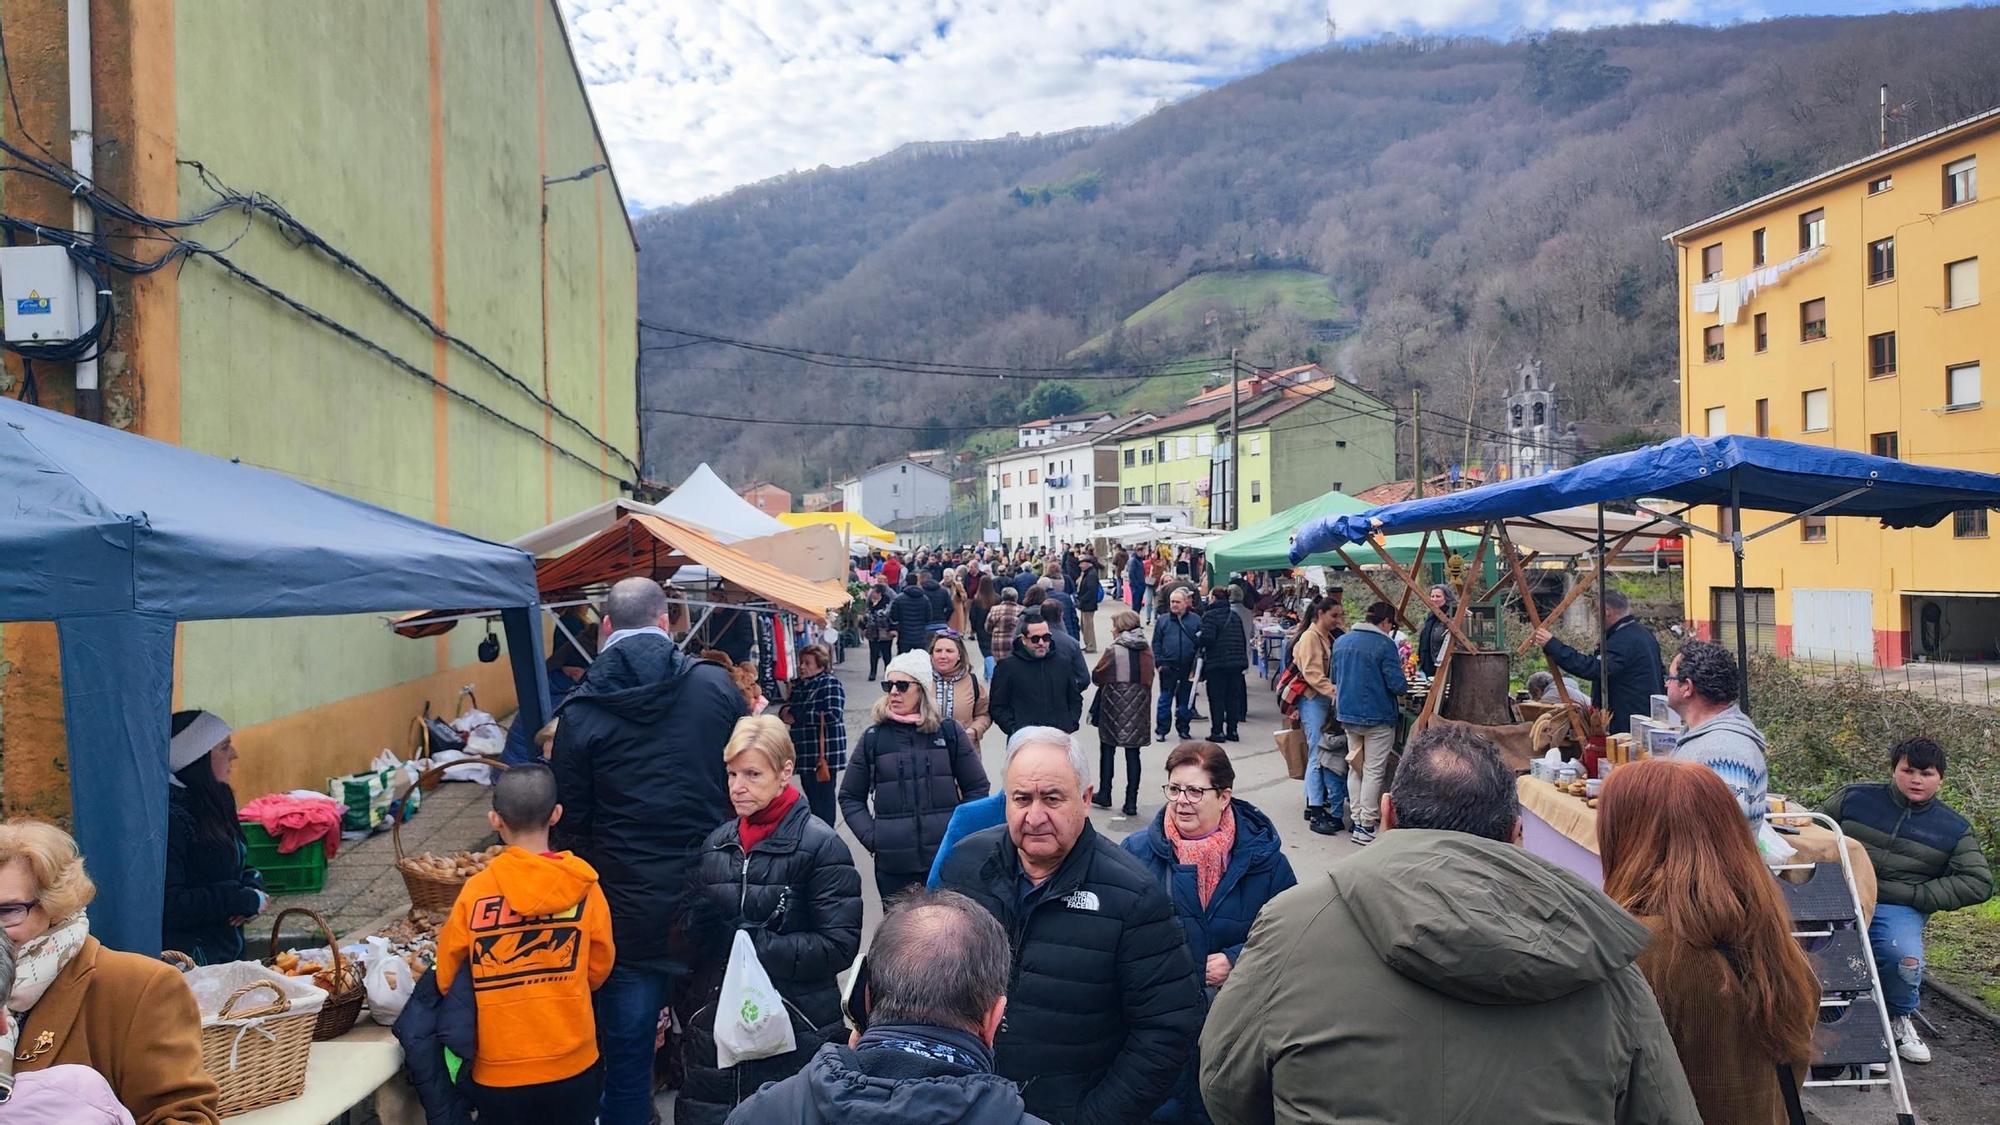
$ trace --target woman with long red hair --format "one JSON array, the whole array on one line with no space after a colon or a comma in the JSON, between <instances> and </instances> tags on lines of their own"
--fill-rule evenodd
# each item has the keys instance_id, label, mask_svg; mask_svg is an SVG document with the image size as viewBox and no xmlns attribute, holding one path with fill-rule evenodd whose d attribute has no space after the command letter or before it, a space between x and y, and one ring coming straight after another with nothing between
<instances>
[{"instance_id":1,"label":"woman with long red hair","mask_svg":"<svg viewBox=\"0 0 2000 1125\"><path fill-rule=\"evenodd\" d=\"M1637 963L1655 992L1705 1125L1782 1125L1789 1120L1785 1094L1809 1059L1821 988L1809 961L1789 931L1789 914L1773 876L1764 866L1731 790L1710 770L1694 763L1652 760L1619 767L1603 787L1597 834L1606 892L1652 931L1655 939Z\"/></svg>"}]
</instances>

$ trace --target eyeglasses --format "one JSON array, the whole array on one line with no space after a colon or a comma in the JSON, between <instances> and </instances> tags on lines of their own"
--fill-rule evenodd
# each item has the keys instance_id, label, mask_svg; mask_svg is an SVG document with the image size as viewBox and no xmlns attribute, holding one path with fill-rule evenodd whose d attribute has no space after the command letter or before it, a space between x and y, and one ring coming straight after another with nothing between
<instances>
[{"instance_id":1,"label":"eyeglasses","mask_svg":"<svg viewBox=\"0 0 2000 1125\"><path fill-rule=\"evenodd\" d=\"M1218 791L1217 789L1168 783L1162 786L1163 792L1170 802L1178 802L1197 803L1209 794Z\"/></svg>"},{"instance_id":2,"label":"eyeglasses","mask_svg":"<svg viewBox=\"0 0 2000 1125\"><path fill-rule=\"evenodd\" d=\"M1663 682L1687 682L1689 678L1685 676L1677 675L1666 675Z\"/></svg>"},{"instance_id":3,"label":"eyeglasses","mask_svg":"<svg viewBox=\"0 0 2000 1125\"><path fill-rule=\"evenodd\" d=\"M0 925L14 925L23 920L40 903L32 902L20 902L0 903Z\"/></svg>"},{"instance_id":4,"label":"eyeglasses","mask_svg":"<svg viewBox=\"0 0 2000 1125\"><path fill-rule=\"evenodd\" d=\"M888 694L899 694L904 691L918 688L918 684L912 680L884 680L882 684L884 692Z\"/></svg>"},{"instance_id":5,"label":"eyeglasses","mask_svg":"<svg viewBox=\"0 0 2000 1125\"><path fill-rule=\"evenodd\" d=\"M1035 644L1043 644L1052 641L1052 634L1045 633L1043 634L1030 634L1026 635L1022 638L1026 643Z\"/></svg>"}]
</instances>

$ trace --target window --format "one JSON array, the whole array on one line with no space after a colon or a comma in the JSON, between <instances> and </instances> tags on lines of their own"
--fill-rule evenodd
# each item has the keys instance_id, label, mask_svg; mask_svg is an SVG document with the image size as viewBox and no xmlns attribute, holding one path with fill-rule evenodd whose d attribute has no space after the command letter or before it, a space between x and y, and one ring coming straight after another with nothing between
<instances>
[{"instance_id":1,"label":"window","mask_svg":"<svg viewBox=\"0 0 2000 1125\"><path fill-rule=\"evenodd\" d=\"M1899 436L1896 431L1871 434L1871 453L1876 456L1891 458L1899 458Z\"/></svg>"},{"instance_id":2,"label":"window","mask_svg":"<svg viewBox=\"0 0 2000 1125\"><path fill-rule=\"evenodd\" d=\"M1769 437L1769 398L1761 398L1755 401L1755 436Z\"/></svg>"},{"instance_id":3,"label":"window","mask_svg":"<svg viewBox=\"0 0 2000 1125\"><path fill-rule=\"evenodd\" d=\"M1716 243L1703 248L1701 252L1701 273L1704 281L1713 281L1721 278L1723 271L1722 243Z\"/></svg>"},{"instance_id":4,"label":"window","mask_svg":"<svg viewBox=\"0 0 2000 1125\"><path fill-rule=\"evenodd\" d=\"M1154 486L1150 485L1141 486L1141 504L1151 505L1153 501Z\"/></svg>"},{"instance_id":5,"label":"window","mask_svg":"<svg viewBox=\"0 0 2000 1125\"><path fill-rule=\"evenodd\" d=\"M1029 502L1026 506L1026 516L1033 517L1039 515L1039 502Z\"/></svg>"},{"instance_id":6,"label":"window","mask_svg":"<svg viewBox=\"0 0 2000 1125\"><path fill-rule=\"evenodd\" d=\"M1134 467L1136 456L1137 451L1132 448L1125 448L1122 452L1122 464L1126 467Z\"/></svg>"},{"instance_id":7,"label":"window","mask_svg":"<svg viewBox=\"0 0 2000 1125\"><path fill-rule=\"evenodd\" d=\"M1800 303L1801 340L1807 342L1824 339L1827 335L1826 312L1826 305L1824 297Z\"/></svg>"},{"instance_id":8,"label":"window","mask_svg":"<svg viewBox=\"0 0 2000 1125\"><path fill-rule=\"evenodd\" d=\"M1959 510L1953 514L1953 537L1960 539L1988 537L1988 511L1984 508Z\"/></svg>"},{"instance_id":9,"label":"window","mask_svg":"<svg viewBox=\"0 0 2000 1125\"><path fill-rule=\"evenodd\" d=\"M1339 481L1334 481L1331 485L1332 491L1344 491L1343 482Z\"/></svg>"},{"instance_id":10,"label":"window","mask_svg":"<svg viewBox=\"0 0 2000 1125\"><path fill-rule=\"evenodd\" d=\"M1253 480L1249 482L1250 490L1250 496L1249 498L1251 502L1260 502L1262 499L1262 488L1260 480Z\"/></svg>"},{"instance_id":11,"label":"window","mask_svg":"<svg viewBox=\"0 0 2000 1125\"><path fill-rule=\"evenodd\" d=\"M1890 237L1869 243L1869 284L1882 283L1893 279L1895 275L1895 255L1894 238Z\"/></svg>"},{"instance_id":12,"label":"window","mask_svg":"<svg viewBox=\"0 0 2000 1125\"><path fill-rule=\"evenodd\" d=\"M1013 482L1012 477L1013 473L1003 473L1001 476L1001 483L1002 487L1011 487Z\"/></svg>"},{"instance_id":13,"label":"window","mask_svg":"<svg viewBox=\"0 0 2000 1125\"><path fill-rule=\"evenodd\" d=\"M1533 415L1535 426L1539 427L1546 424L1546 404L1538 402L1534 405Z\"/></svg>"},{"instance_id":14,"label":"window","mask_svg":"<svg viewBox=\"0 0 2000 1125\"><path fill-rule=\"evenodd\" d=\"M1010 504L1004 504L1002 507L1002 519L1013 519L1013 506Z\"/></svg>"},{"instance_id":15,"label":"window","mask_svg":"<svg viewBox=\"0 0 2000 1125\"><path fill-rule=\"evenodd\" d=\"M1191 450L1192 442L1188 436L1181 436L1175 439L1176 450L1175 455L1176 459L1188 459L1192 454Z\"/></svg>"},{"instance_id":16,"label":"window","mask_svg":"<svg viewBox=\"0 0 2000 1125\"><path fill-rule=\"evenodd\" d=\"M1705 412L1706 436L1715 437L1727 435L1726 408L1718 406L1708 408Z\"/></svg>"},{"instance_id":17,"label":"window","mask_svg":"<svg viewBox=\"0 0 2000 1125\"><path fill-rule=\"evenodd\" d=\"M1825 516L1807 516L1800 519L1801 541L1809 543L1823 543L1827 541L1827 521Z\"/></svg>"},{"instance_id":18,"label":"window","mask_svg":"<svg viewBox=\"0 0 2000 1125\"><path fill-rule=\"evenodd\" d=\"M1125 503L1132 504L1137 502L1137 487L1127 487L1123 489L1123 499Z\"/></svg>"},{"instance_id":19,"label":"window","mask_svg":"<svg viewBox=\"0 0 2000 1125\"><path fill-rule=\"evenodd\" d=\"M1981 366L1978 362L1947 367L1947 391L1946 410L1970 409L1981 405Z\"/></svg>"},{"instance_id":20,"label":"window","mask_svg":"<svg viewBox=\"0 0 2000 1125\"><path fill-rule=\"evenodd\" d=\"M1196 453L1203 456L1212 454L1215 440L1215 435L1208 433L1199 434L1196 441Z\"/></svg>"},{"instance_id":21,"label":"window","mask_svg":"<svg viewBox=\"0 0 2000 1125\"><path fill-rule=\"evenodd\" d=\"M1757 228L1752 233L1752 266L1761 266L1766 263L1767 255L1767 232L1765 228Z\"/></svg>"},{"instance_id":22,"label":"window","mask_svg":"<svg viewBox=\"0 0 2000 1125\"><path fill-rule=\"evenodd\" d=\"M1893 176L1885 176L1868 182L1867 191L1869 195L1878 194L1890 190L1893 186Z\"/></svg>"},{"instance_id":23,"label":"window","mask_svg":"<svg viewBox=\"0 0 2000 1125\"><path fill-rule=\"evenodd\" d=\"M1823 388L1802 392L1802 431L1807 432L1817 432L1829 429L1830 402L1828 390Z\"/></svg>"},{"instance_id":24,"label":"window","mask_svg":"<svg viewBox=\"0 0 2000 1125\"><path fill-rule=\"evenodd\" d=\"M1154 451L1152 447L1148 447L1140 449L1140 465L1152 465L1154 462Z\"/></svg>"},{"instance_id":25,"label":"window","mask_svg":"<svg viewBox=\"0 0 2000 1125\"><path fill-rule=\"evenodd\" d=\"M1765 352L1768 348L1769 339L1768 334L1768 313L1758 313L1753 316L1754 351L1758 353Z\"/></svg>"},{"instance_id":26,"label":"window","mask_svg":"<svg viewBox=\"0 0 2000 1125\"><path fill-rule=\"evenodd\" d=\"M1047 466L1047 475L1052 478L1058 474L1058 465L1054 462L1049 462Z\"/></svg>"},{"instance_id":27,"label":"window","mask_svg":"<svg viewBox=\"0 0 2000 1125\"><path fill-rule=\"evenodd\" d=\"M1979 299L1979 274L1977 257L1947 263L1946 309L1955 309L1978 303Z\"/></svg>"},{"instance_id":28,"label":"window","mask_svg":"<svg viewBox=\"0 0 2000 1125\"><path fill-rule=\"evenodd\" d=\"M1169 460L1169 442L1165 439L1161 439L1156 442L1156 458L1159 462L1163 463Z\"/></svg>"},{"instance_id":29,"label":"window","mask_svg":"<svg viewBox=\"0 0 2000 1125\"><path fill-rule=\"evenodd\" d=\"M1091 485L1090 474L1084 474L1080 485L1087 490Z\"/></svg>"},{"instance_id":30,"label":"window","mask_svg":"<svg viewBox=\"0 0 2000 1125\"><path fill-rule=\"evenodd\" d=\"M1892 331L1869 336L1869 369L1871 378L1877 378L1891 376L1897 373L1897 347L1896 334Z\"/></svg>"},{"instance_id":31,"label":"window","mask_svg":"<svg viewBox=\"0 0 2000 1125\"><path fill-rule=\"evenodd\" d=\"M1246 439L1246 455L1251 456L1262 454L1263 437L1259 435L1252 435Z\"/></svg>"},{"instance_id":32,"label":"window","mask_svg":"<svg viewBox=\"0 0 2000 1125\"><path fill-rule=\"evenodd\" d=\"M1973 201L1977 198L1976 158L1968 157L1947 164L1944 169L1944 207L1950 207Z\"/></svg>"},{"instance_id":33,"label":"window","mask_svg":"<svg viewBox=\"0 0 2000 1125\"><path fill-rule=\"evenodd\" d=\"M1748 649L1753 652L1776 653L1776 638L1775 591L1769 588L1757 589L1747 588L1743 590L1744 608L1743 620ZM1733 651L1736 632L1736 595L1734 587L1711 587L1712 618L1715 630L1714 636Z\"/></svg>"},{"instance_id":34,"label":"window","mask_svg":"<svg viewBox=\"0 0 2000 1125\"><path fill-rule=\"evenodd\" d=\"M892 496L899 495L900 485L897 483L892 482L891 488Z\"/></svg>"},{"instance_id":35,"label":"window","mask_svg":"<svg viewBox=\"0 0 2000 1125\"><path fill-rule=\"evenodd\" d=\"M1720 325L1705 328L1703 334L1703 361L1709 363L1723 361L1725 355L1724 342L1724 328Z\"/></svg>"},{"instance_id":36,"label":"window","mask_svg":"<svg viewBox=\"0 0 2000 1125\"><path fill-rule=\"evenodd\" d=\"M1039 470L1034 469L1030 469L1026 471L1025 483L1031 485L1039 483Z\"/></svg>"},{"instance_id":37,"label":"window","mask_svg":"<svg viewBox=\"0 0 2000 1125\"><path fill-rule=\"evenodd\" d=\"M1799 221L1799 248L1801 253L1825 244L1826 232L1825 210L1817 208L1801 215Z\"/></svg>"}]
</instances>

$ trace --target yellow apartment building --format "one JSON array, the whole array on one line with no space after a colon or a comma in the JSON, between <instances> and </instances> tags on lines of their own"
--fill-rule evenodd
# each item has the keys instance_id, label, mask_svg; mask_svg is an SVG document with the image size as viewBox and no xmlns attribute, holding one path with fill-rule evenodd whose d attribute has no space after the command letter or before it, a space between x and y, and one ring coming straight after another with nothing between
<instances>
[{"instance_id":1,"label":"yellow apartment building","mask_svg":"<svg viewBox=\"0 0 2000 1125\"><path fill-rule=\"evenodd\" d=\"M2000 300L1982 301L1982 263L2000 287L2000 203L1982 191L1981 173L2000 173L2000 110L1992 110L1820 174L1668 234L1679 266L1681 425L1691 435L1752 434L1896 457L1951 468L2000 473L2000 400L1989 410L1983 398L1984 363L2000 359ZM1783 655L1894 666L1912 659L1967 660L2000 658L2000 547L1989 530L1992 513L1975 509L1924 529L1886 530L1870 519L1808 518L1752 542L1744 555L1752 646ZM1686 613L1701 636L1734 635L1732 557L1725 544L1690 536L1684 573Z\"/></svg>"}]
</instances>

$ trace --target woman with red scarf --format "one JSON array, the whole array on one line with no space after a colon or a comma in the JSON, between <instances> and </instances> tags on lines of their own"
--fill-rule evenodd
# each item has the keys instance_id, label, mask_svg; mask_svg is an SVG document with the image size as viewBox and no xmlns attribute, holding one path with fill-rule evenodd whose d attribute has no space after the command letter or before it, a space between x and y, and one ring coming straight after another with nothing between
<instances>
[{"instance_id":1,"label":"woman with red scarf","mask_svg":"<svg viewBox=\"0 0 2000 1125\"><path fill-rule=\"evenodd\" d=\"M677 1123L722 1123L736 1104L768 1082L779 1081L801 1070L822 1044L846 1041L837 976L849 967L859 949L862 918L859 875L846 845L829 825L814 815L793 781L795 754L788 727L774 715L740 719L723 751L731 805L737 816L710 833L698 859L684 920L695 968L683 1009L690 1012L682 1048L687 1078L676 1105ZM713 1033L715 1008L734 935L739 930L747 932L793 1023L795 1050L719 1069Z\"/></svg>"},{"instance_id":2,"label":"woman with red scarf","mask_svg":"<svg viewBox=\"0 0 2000 1125\"><path fill-rule=\"evenodd\" d=\"M1127 837L1121 845L1153 873L1168 893L1211 998L1225 985L1262 905L1297 882L1276 829L1266 815L1246 801L1233 797L1234 770L1224 749L1214 742L1184 741L1166 757L1165 806L1147 829ZM1198 1087L1199 1053L1189 1057L1171 1098L1151 1115L1154 1122L1209 1122Z\"/></svg>"}]
</instances>

